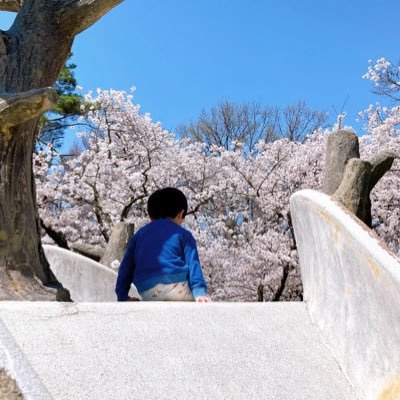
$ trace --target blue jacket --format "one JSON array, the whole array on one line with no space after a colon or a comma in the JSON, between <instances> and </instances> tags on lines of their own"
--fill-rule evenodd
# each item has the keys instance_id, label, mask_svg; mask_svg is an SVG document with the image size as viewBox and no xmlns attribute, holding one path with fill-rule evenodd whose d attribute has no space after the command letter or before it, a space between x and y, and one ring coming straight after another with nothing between
<instances>
[{"instance_id":1,"label":"blue jacket","mask_svg":"<svg viewBox=\"0 0 400 400\"><path fill-rule=\"evenodd\" d=\"M195 240L191 233L174 222L166 218L162 218L153 221L138 230L129 243L125 254L120 266L116 286L117 301L126 301L131 283L133 282L140 293L153 287L159 283L166 284L187 281L195 298L206 294L206 283L203 277Z\"/></svg>"}]
</instances>

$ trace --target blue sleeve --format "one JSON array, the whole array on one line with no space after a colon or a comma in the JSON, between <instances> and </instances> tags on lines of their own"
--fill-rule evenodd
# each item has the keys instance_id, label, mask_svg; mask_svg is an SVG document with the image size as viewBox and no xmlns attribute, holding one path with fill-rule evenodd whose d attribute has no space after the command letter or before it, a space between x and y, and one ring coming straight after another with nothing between
<instances>
[{"instance_id":1,"label":"blue sleeve","mask_svg":"<svg viewBox=\"0 0 400 400\"><path fill-rule=\"evenodd\" d=\"M133 282L134 273L135 269L134 255L135 251L135 235L129 243L119 269L118 274L115 291L116 292L118 301L127 301L129 298L128 293Z\"/></svg>"},{"instance_id":2,"label":"blue sleeve","mask_svg":"<svg viewBox=\"0 0 400 400\"><path fill-rule=\"evenodd\" d=\"M189 275L188 279L189 285L195 299L200 296L207 296L206 292L207 286L202 273L201 267L196 244L194 237L190 233L189 235L184 248L185 262L189 267Z\"/></svg>"}]
</instances>

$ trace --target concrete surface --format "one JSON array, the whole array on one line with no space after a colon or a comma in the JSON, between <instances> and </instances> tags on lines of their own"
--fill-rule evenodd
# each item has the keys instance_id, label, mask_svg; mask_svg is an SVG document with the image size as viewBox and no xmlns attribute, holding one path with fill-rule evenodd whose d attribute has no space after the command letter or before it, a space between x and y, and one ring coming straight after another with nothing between
<instances>
[{"instance_id":1,"label":"concrete surface","mask_svg":"<svg viewBox=\"0 0 400 400\"><path fill-rule=\"evenodd\" d=\"M304 303L203 303L145 303L81 303L1 302L0 317L29 364L54 399L117 400L121 399L152 400L192 399L213 400L291 400L355 400L356 396L310 320ZM20 374L20 381L30 376ZM29 397L35 400L49 397ZM24 383L17 381L22 388Z\"/></svg>"},{"instance_id":2,"label":"concrete surface","mask_svg":"<svg viewBox=\"0 0 400 400\"><path fill-rule=\"evenodd\" d=\"M2 320L0 318L0 368L5 371L11 378L15 379L18 386L23 394L26 400L52 400L54 396L51 396L47 389L39 378L36 372L26 358L17 342ZM21 326L20 329L24 330L25 326ZM19 304L27 304L27 302L22 302Z\"/></svg>"},{"instance_id":3,"label":"concrete surface","mask_svg":"<svg viewBox=\"0 0 400 400\"><path fill-rule=\"evenodd\" d=\"M307 304L310 316L333 355L352 384L361 399L400 400L400 264L398 259L386 249L385 245L374 233L351 214L324 194L304 189L291 197L291 212L299 255L304 291L304 299Z\"/></svg>"},{"instance_id":4,"label":"concrete surface","mask_svg":"<svg viewBox=\"0 0 400 400\"><path fill-rule=\"evenodd\" d=\"M53 272L57 278L70 292L72 300L78 302L103 302L116 301L115 286L117 275L114 271L107 267L88 258L83 256L56 246L44 245L43 247ZM130 296L137 297L139 296L133 284L129 293Z\"/></svg>"}]
</instances>

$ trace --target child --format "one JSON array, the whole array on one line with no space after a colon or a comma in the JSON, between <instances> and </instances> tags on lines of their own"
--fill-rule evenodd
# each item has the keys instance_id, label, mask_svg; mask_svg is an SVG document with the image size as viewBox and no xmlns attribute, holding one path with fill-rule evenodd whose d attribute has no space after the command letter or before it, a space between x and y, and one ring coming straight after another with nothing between
<instances>
[{"instance_id":1,"label":"child","mask_svg":"<svg viewBox=\"0 0 400 400\"><path fill-rule=\"evenodd\" d=\"M118 301L131 301L137 300L128 296L129 287L133 281L144 301L171 300L208 302L212 300L206 295L206 284L202 273L195 240L191 233L180 226L183 222L188 208L186 196L180 190L173 188L165 188L156 191L149 197L147 207L151 222L138 230L129 243L125 254L120 266L116 286Z\"/></svg>"}]
</instances>

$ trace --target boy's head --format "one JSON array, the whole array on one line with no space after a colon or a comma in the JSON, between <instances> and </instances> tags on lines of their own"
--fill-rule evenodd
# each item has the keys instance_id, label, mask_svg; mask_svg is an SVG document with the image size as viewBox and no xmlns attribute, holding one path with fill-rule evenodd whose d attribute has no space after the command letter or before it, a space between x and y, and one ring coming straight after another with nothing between
<instances>
[{"instance_id":1,"label":"boy's head","mask_svg":"<svg viewBox=\"0 0 400 400\"><path fill-rule=\"evenodd\" d=\"M147 207L148 213L151 219L168 218L174 219L183 210L182 219L187 215L188 205L186 197L180 190L170 187L166 188L160 189L151 194L148 200Z\"/></svg>"}]
</instances>

